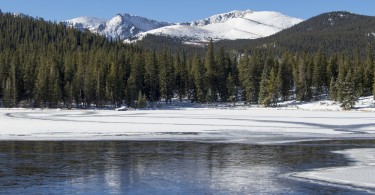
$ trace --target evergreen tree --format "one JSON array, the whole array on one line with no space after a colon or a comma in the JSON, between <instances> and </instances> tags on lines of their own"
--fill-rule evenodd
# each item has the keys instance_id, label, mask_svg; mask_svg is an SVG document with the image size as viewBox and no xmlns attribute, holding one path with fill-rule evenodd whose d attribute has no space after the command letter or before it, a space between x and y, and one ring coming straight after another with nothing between
<instances>
[{"instance_id":1,"label":"evergreen tree","mask_svg":"<svg viewBox=\"0 0 375 195\"><path fill-rule=\"evenodd\" d=\"M290 95L293 88L293 70L294 63L289 53L285 52L283 55L281 63L280 62L279 67L277 79L279 93L280 99L281 97L283 101L288 100Z\"/></svg>"},{"instance_id":2,"label":"evergreen tree","mask_svg":"<svg viewBox=\"0 0 375 195\"><path fill-rule=\"evenodd\" d=\"M49 99L48 88L48 83L49 83L48 79L47 75L48 77L47 67L45 66L41 66L37 72L39 72L38 73L35 85L36 92L35 93L35 98L38 106L48 107L47 103Z\"/></svg>"},{"instance_id":3,"label":"evergreen tree","mask_svg":"<svg viewBox=\"0 0 375 195\"><path fill-rule=\"evenodd\" d=\"M207 100L211 102L213 102L217 101L217 84L215 80L216 74L217 74L216 69L216 65L214 57L213 41L211 39L207 47L207 49L205 59L205 69L206 75L205 73L206 78L207 92Z\"/></svg>"},{"instance_id":4,"label":"evergreen tree","mask_svg":"<svg viewBox=\"0 0 375 195\"><path fill-rule=\"evenodd\" d=\"M140 92L142 91L139 91L137 101L137 108L145 108L147 106L147 102L146 97L145 95Z\"/></svg>"},{"instance_id":5,"label":"evergreen tree","mask_svg":"<svg viewBox=\"0 0 375 195\"><path fill-rule=\"evenodd\" d=\"M238 64L238 68L239 74L238 74L242 89L244 90L245 100L246 102L250 103L252 99L252 93L253 91L250 84L250 60L249 56L246 51L241 58Z\"/></svg>"},{"instance_id":6,"label":"evergreen tree","mask_svg":"<svg viewBox=\"0 0 375 195\"><path fill-rule=\"evenodd\" d=\"M22 73L23 73L22 78L24 85L24 90L23 88L24 94L24 98L28 100L28 101L30 104L33 97L33 96L35 84L35 72L36 60L34 55L30 55L27 57L31 58L26 61L25 61Z\"/></svg>"},{"instance_id":7,"label":"evergreen tree","mask_svg":"<svg viewBox=\"0 0 375 195\"><path fill-rule=\"evenodd\" d=\"M275 80L276 84L276 89L277 97L283 99L284 101L283 90L284 84L283 77L283 73L282 75L283 70L282 67L282 63L280 63L278 68L277 75Z\"/></svg>"},{"instance_id":8,"label":"evergreen tree","mask_svg":"<svg viewBox=\"0 0 375 195\"><path fill-rule=\"evenodd\" d=\"M320 95L321 95L323 91L323 87L325 84L325 65L324 58L321 52L318 52L315 57L314 62L312 79L313 95L316 99L320 99Z\"/></svg>"},{"instance_id":9,"label":"evergreen tree","mask_svg":"<svg viewBox=\"0 0 375 195\"><path fill-rule=\"evenodd\" d=\"M338 67L339 68L338 73L338 77L336 81L337 96L337 100L341 102L343 101L345 95L344 94L345 83L346 75L348 74L348 70L350 69L349 63L347 59L345 57L341 56L339 60Z\"/></svg>"},{"instance_id":10,"label":"evergreen tree","mask_svg":"<svg viewBox=\"0 0 375 195\"><path fill-rule=\"evenodd\" d=\"M198 56L195 56L194 59L192 66L192 70L194 83L194 100L198 102L206 102L206 95L205 82L204 77L205 79L205 73L204 66L202 65L200 60Z\"/></svg>"},{"instance_id":11,"label":"evergreen tree","mask_svg":"<svg viewBox=\"0 0 375 195\"><path fill-rule=\"evenodd\" d=\"M371 94L371 87L373 86L374 82L374 80L373 82L375 68L374 67L374 58L372 50L373 50L372 45L368 44L368 46L366 52L366 65L364 75L364 94L367 95Z\"/></svg>"},{"instance_id":12,"label":"evergreen tree","mask_svg":"<svg viewBox=\"0 0 375 195\"><path fill-rule=\"evenodd\" d=\"M343 104L341 106L344 110L348 110L352 108L353 108L357 100L357 97L355 91L355 86L353 82L352 83L353 77L353 75L352 70L349 70L343 83L342 84L341 88L342 86L341 101L339 101Z\"/></svg>"},{"instance_id":13,"label":"evergreen tree","mask_svg":"<svg viewBox=\"0 0 375 195\"><path fill-rule=\"evenodd\" d=\"M74 101L73 94L73 88L70 82L67 82L64 87L64 92L66 97L65 98L65 104L68 109L71 109L73 105L73 99Z\"/></svg>"},{"instance_id":14,"label":"evergreen tree","mask_svg":"<svg viewBox=\"0 0 375 195\"><path fill-rule=\"evenodd\" d=\"M259 97L260 88L259 84L261 81L261 74L263 69L263 65L260 54L257 50L254 50L252 55L251 58L247 55L247 51L241 59L238 66L239 74L239 78L241 83L242 89L243 87L245 94L244 92L246 102L251 103L258 103ZM268 59L268 62L265 62L270 64L270 59Z\"/></svg>"},{"instance_id":15,"label":"evergreen tree","mask_svg":"<svg viewBox=\"0 0 375 195\"><path fill-rule=\"evenodd\" d=\"M180 102L181 102L184 97L185 97L187 88L187 76L186 59L185 54L184 52L180 58L180 55L178 54L176 55L175 60L175 68L176 86L178 95Z\"/></svg>"},{"instance_id":16,"label":"evergreen tree","mask_svg":"<svg viewBox=\"0 0 375 195\"><path fill-rule=\"evenodd\" d=\"M296 99L300 101L308 101L309 99L309 93L308 76L307 65L308 67L305 57L300 57L297 67L296 67L294 72L296 91Z\"/></svg>"},{"instance_id":17,"label":"evergreen tree","mask_svg":"<svg viewBox=\"0 0 375 195\"><path fill-rule=\"evenodd\" d=\"M148 53L146 57L145 68L145 83L146 93L150 102L155 102L159 100L159 81L157 64L156 53L154 49L153 51Z\"/></svg>"},{"instance_id":18,"label":"evergreen tree","mask_svg":"<svg viewBox=\"0 0 375 195\"><path fill-rule=\"evenodd\" d=\"M132 59L130 75L127 81L126 93L128 105L133 106L134 106L134 102L136 99L139 91L142 91L143 87L144 79L143 75L144 69L144 61L143 54L141 53L135 53Z\"/></svg>"},{"instance_id":19,"label":"evergreen tree","mask_svg":"<svg viewBox=\"0 0 375 195\"><path fill-rule=\"evenodd\" d=\"M49 107L57 107L59 102L62 98L60 97L62 96L61 91L60 82L61 80L59 75L58 70L57 71L53 65L50 70L50 74L48 80L49 81L48 88L49 88L48 92L50 95L49 103L50 103Z\"/></svg>"},{"instance_id":20,"label":"evergreen tree","mask_svg":"<svg viewBox=\"0 0 375 195\"><path fill-rule=\"evenodd\" d=\"M228 75L228 66L229 68L227 57L225 51L223 47L221 47L217 53L216 58L216 68L217 68L215 77L214 82L217 91L222 102L223 101L227 101L228 98L227 95L226 79Z\"/></svg>"},{"instance_id":21,"label":"evergreen tree","mask_svg":"<svg viewBox=\"0 0 375 195\"><path fill-rule=\"evenodd\" d=\"M234 79L233 79L231 74L229 74L226 80L226 84L228 97L227 101L228 101L232 103L234 103L236 101L235 84Z\"/></svg>"},{"instance_id":22,"label":"evergreen tree","mask_svg":"<svg viewBox=\"0 0 375 195\"><path fill-rule=\"evenodd\" d=\"M277 105L278 93L277 77L274 68L272 68L270 72L270 76L269 77L267 86L268 96L263 102L263 105L266 106L275 106Z\"/></svg>"},{"instance_id":23,"label":"evergreen tree","mask_svg":"<svg viewBox=\"0 0 375 195\"><path fill-rule=\"evenodd\" d=\"M337 56L335 55L332 56L330 56L330 57L327 64L326 69L326 78L327 78L329 83L331 83L331 80L334 79L335 81L338 75L338 67Z\"/></svg>"},{"instance_id":24,"label":"evergreen tree","mask_svg":"<svg viewBox=\"0 0 375 195\"><path fill-rule=\"evenodd\" d=\"M4 80L3 85L3 89L4 93L3 98L3 103L4 107L6 107L11 108L16 106L16 102L14 98L14 89L12 83L13 83L9 76L8 78Z\"/></svg>"},{"instance_id":25,"label":"evergreen tree","mask_svg":"<svg viewBox=\"0 0 375 195\"><path fill-rule=\"evenodd\" d=\"M173 99L174 91L175 77L172 57L165 51L164 52L163 51L159 60L159 77L160 91L162 98L164 98L166 102L171 102L172 97Z\"/></svg>"},{"instance_id":26,"label":"evergreen tree","mask_svg":"<svg viewBox=\"0 0 375 195\"><path fill-rule=\"evenodd\" d=\"M333 77L330 82L329 96L331 100L337 101L337 93L336 82Z\"/></svg>"},{"instance_id":27,"label":"evergreen tree","mask_svg":"<svg viewBox=\"0 0 375 195\"><path fill-rule=\"evenodd\" d=\"M269 106L271 103L271 101L269 91L269 86L268 88L269 82L269 78L270 74L268 68L269 65L266 62L263 69L262 78L261 76L260 90L259 99L259 103L265 106Z\"/></svg>"}]
</instances>

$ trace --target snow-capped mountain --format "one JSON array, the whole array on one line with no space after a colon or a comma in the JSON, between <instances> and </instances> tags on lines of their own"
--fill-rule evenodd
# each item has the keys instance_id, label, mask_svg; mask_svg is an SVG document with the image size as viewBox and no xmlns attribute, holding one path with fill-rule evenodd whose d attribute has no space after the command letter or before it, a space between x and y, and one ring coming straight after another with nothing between
<instances>
[{"instance_id":1,"label":"snow-capped mountain","mask_svg":"<svg viewBox=\"0 0 375 195\"><path fill-rule=\"evenodd\" d=\"M269 36L303 21L303 20L287 16L277 12L263 11L255 11L248 10L244 11L234 11L222 14L215 15L205 19L196 21L173 24L164 22L160 22L137 16L132 16L128 14L117 15L109 21L90 17L82 17L66 21L65 24L81 29L88 29L93 32L98 33L107 37L124 39L126 43L133 42L143 39L148 34L181 38L188 42L196 43L197 42L205 42L211 39L216 40L220 40L227 39L231 40L242 39L254 39Z\"/></svg>"},{"instance_id":2,"label":"snow-capped mountain","mask_svg":"<svg viewBox=\"0 0 375 195\"><path fill-rule=\"evenodd\" d=\"M172 24L165 22L160 22L142 17L138 16L135 16L127 14L118 14L110 20L106 20L93 17L81 17L65 21L64 22L66 25L74 27L81 30L86 29L90 30L92 32L111 38L118 39L116 38L125 39L136 35L139 33L166 26Z\"/></svg>"},{"instance_id":3,"label":"snow-capped mountain","mask_svg":"<svg viewBox=\"0 0 375 195\"><path fill-rule=\"evenodd\" d=\"M245 11L234 11L217 15L201 20L185 23L180 23L175 25L167 26L138 34L136 37L131 40L125 40L128 42L133 42L141 39L148 34L177 37L185 39L188 42L205 42L211 39L216 40L220 40L227 39L231 40L242 39L253 39L260 38L272 35L280 31L290 27L303 21L303 20L287 16L277 12L263 11L255 11L247 10Z\"/></svg>"}]
</instances>

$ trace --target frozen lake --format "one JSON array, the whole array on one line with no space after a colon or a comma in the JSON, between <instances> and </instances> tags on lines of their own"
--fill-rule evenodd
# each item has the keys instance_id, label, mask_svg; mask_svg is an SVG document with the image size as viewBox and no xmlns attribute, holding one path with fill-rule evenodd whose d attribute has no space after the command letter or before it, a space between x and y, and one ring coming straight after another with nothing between
<instances>
[{"instance_id":1,"label":"frozen lake","mask_svg":"<svg viewBox=\"0 0 375 195\"><path fill-rule=\"evenodd\" d=\"M352 141L318 142L272 145L260 145L186 142L150 141L101 141L87 142L83 141L63 142L24 142L4 141L0 142L0 194L369 194L369 190L357 190L347 187L341 188L334 185L325 185L289 178L287 174L293 172L301 172L315 168L319 168L348 165L350 161L341 154L330 152L338 150L360 147L375 147L375 141L363 141Z\"/></svg>"},{"instance_id":2,"label":"frozen lake","mask_svg":"<svg viewBox=\"0 0 375 195\"><path fill-rule=\"evenodd\" d=\"M219 194L288 193L319 193L321 189L330 193L341 192L348 192L350 186L363 189L375 187L375 181L372 176L375 169L375 147L371 143L367 149L347 150L365 147L366 139L375 139L375 114L369 111L351 111L345 112L316 110L248 108L237 110L229 109L188 108L180 110L137 110L122 112L107 110L80 110L0 109L0 142L4 144L1 158L3 167L0 172L4 185L1 189L5 193L20 193L33 192L35 187L44 194L59 191L69 194L77 192L91 193L126 193L141 194L155 192L162 194L169 192L182 193ZM341 140L352 140L361 144L356 145L344 144ZM314 143L328 139L331 144L321 145ZM300 144L301 141L311 141L310 145ZM339 168L345 164L350 167ZM359 163L350 165L350 161ZM346 188L333 187L341 185ZM330 153L336 150L340 153ZM291 173L295 179L290 179Z\"/></svg>"},{"instance_id":3,"label":"frozen lake","mask_svg":"<svg viewBox=\"0 0 375 195\"><path fill-rule=\"evenodd\" d=\"M361 112L355 111L347 112L264 109L235 110L213 109L158 110L143 110L120 112L105 110L33 110L21 109L17 110L7 109L0 109L0 119L1 123L0 140L22 140L26 141L35 140L57 141L76 140L133 140L138 141L143 140L194 141L205 141L235 143L253 143L257 144L280 143L311 140L371 138L375 138L375 114L371 112Z\"/></svg>"}]
</instances>

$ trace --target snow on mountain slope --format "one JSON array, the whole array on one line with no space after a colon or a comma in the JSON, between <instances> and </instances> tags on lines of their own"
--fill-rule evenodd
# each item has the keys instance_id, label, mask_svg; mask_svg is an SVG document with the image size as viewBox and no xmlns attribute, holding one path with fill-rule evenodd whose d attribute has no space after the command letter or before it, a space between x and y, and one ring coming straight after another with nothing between
<instances>
[{"instance_id":1,"label":"snow on mountain slope","mask_svg":"<svg viewBox=\"0 0 375 195\"><path fill-rule=\"evenodd\" d=\"M118 14L110 20L99 19L92 17L82 17L64 21L65 24L82 30L86 29L104 36L115 39L119 38L125 40L125 42L134 42L142 39L149 34L182 38L189 42L205 42L211 39L216 40L220 40L227 39L231 40L240 39L254 39L269 36L303 21L301 19L290 17L277 12L263 11L255 11L247 10L245 11L236 11L215 15L205 19L196 21L174 24L152 20L143 17L126 14Z\"/></svg>"},{"instance_id":2,"label":"snow on mountain slope","mask_svg":"<svg viewBox=\"0 0 375 195\"><path fill-rule=\"evenodd\" d=\"M220 40L227 39L231 40L240 39L254 39L269 36L301 22L301 19L290 17L277 12L263 11L258 12L256 11L247 10L245 11L234 11L222 14L215 15L205 19L188 23L182 23L175 25L167 26L138 34L135 38L124 41L127 42L133 42L142 39L148 34L176 37L182 38L190 42L205 42L211 39L216 40Z\"/></svg>"},{"instance_id":3,"label":"snow on mountain slope","mask_svg":"<svg viewBox=\"0 0 375 195\"><path fill-rule=\"evenodd\" d=\"M109 38L115 38L125 39L135 35L139 33L162 27L164 26L171 25L170 23L154 21L143 17L126 14L117 14L116 16L109 20L100 19L92 17L81 17L65 21L63 22L67 25L81 30L86 29L90 30L92 32L105 36Z\"/></svg>"},{"instance_id":4,"label":"snow on mountain slope","mask_svg":"<svg viewBox=\"0 0 375 195\"><path fill-rule=\"evenodd\" d=\"M65 23L81 30L87 29L91 31L96 33L104 29L106 21L105 20L92 17L78 17L80 18L70 19L72 20L65 21Z\"/></svg>"}]
</instances>

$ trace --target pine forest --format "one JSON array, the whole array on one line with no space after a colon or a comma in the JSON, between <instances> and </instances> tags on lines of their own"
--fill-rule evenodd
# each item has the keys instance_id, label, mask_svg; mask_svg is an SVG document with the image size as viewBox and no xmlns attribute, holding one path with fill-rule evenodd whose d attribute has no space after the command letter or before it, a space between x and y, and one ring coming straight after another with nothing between
<instances>
[{"instance_id":1,"label":"pine forest","mask_svg":"<svg viewBox=\"0 0 375 195\"><path fill-rule=\"evenodd\" d=\"M47 22L41 19L2 13L0 17L0 102L2 107L81 108L95 107L100 108L124 106L137 107L155 106L160 101L166 102L187 100L200 103L227 102L234 103L238 101L266 106L275 107L279 102L288 100L307 101L325 99L337 100L345 110L352 108L358 97L373 95L375 90L374 61L373 47L369 42L366 48L357 48L352 50L352 55L348 55L344 52L327 53L323 50L313 52L284 50L281 54L269 48L254 47L241 51L227 50L223 47L216 48L212 41L204 48L204 52L195 52L186 47L178 49L147 49L141 46L124 44L120 41L107 39L87 31L82 32L58 23Z\"/></svg>"}]
</instances>

